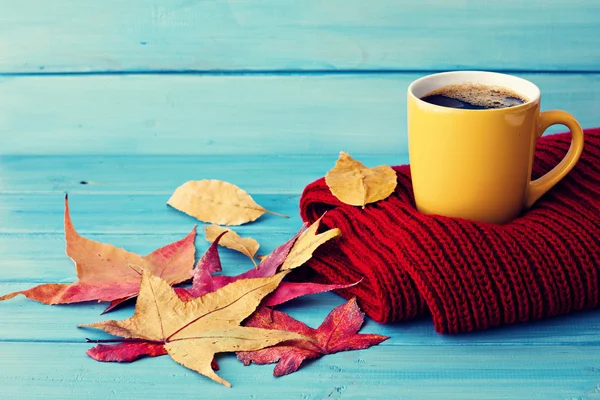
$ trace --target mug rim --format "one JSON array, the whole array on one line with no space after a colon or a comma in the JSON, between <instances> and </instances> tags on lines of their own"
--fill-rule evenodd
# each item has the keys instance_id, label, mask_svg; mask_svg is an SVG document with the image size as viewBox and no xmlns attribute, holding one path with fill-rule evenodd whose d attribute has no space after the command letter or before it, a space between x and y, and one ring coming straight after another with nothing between
<instances>
[{"instance_id":1,"label":"mug rim","mask_svg":"<svg viewBox=\"0 0 600 400\"><path fill-rule=\"evenodd\" d=\"M517 110L531 107L534 104L539 103L541 92L538 86L528 80L512 75L496 72L469 70L461 70L436 73L427 75L413 81L408 88L408 95L412 97L417 103L450 112L505 112L508 110ZM441 106L422 101L421 97L432 91L447 85L456 84L460 83L480 83L492 86L501 86L512 90L526 97L527 101L522 104L510 107L481 109L464 109ZM420 95L415 94L415 90L431 82L432 81L438 82L434 88L430 88Z\"/></svg>"}]
</instances>

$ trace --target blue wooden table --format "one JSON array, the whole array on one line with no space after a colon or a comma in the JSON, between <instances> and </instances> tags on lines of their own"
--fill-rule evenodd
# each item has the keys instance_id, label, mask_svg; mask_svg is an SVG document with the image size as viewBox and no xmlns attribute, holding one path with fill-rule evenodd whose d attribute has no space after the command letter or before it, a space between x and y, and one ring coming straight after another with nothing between
<instances>
[{"instance_id":1,"label":"blue wooden table","mask_svg":"<svg viewBox=\"0 0 600 400\"><path fill-rule=\"evenodd\" d=\"M258 239L266 253L289 238L299 228L298 199L304 186L330 169L341 149L370 165L407 163L405 89L412 80L436 70L469 69L508 71L535 82L542 90L542 108L566 108L587 127L600 125L600 3L596 0L464 1L355 0L54 0L0 0L0 294L47 282L73 282L74 266L64 253L62 217L64 192L69 192L73 219L81 234L143 254L186 235L196 221L164 205L174 189L186 180L208 178L230 181L249 191L266 208L293 216L288 221L268 215L238 231ZM545 321L456 336L437 335L429 318L385 327L368 320L362 331L392 336L387 342L367 350L334 354L308 363L296 374L274 379L271 366L244 367L230 354L219 358L222 376L234 385L229 390L163 357L126 364L99 363L86 356L85 336L106 337L103 333L78 330L74 325L102 320L103 303L48 307L20 297L0 304L0 399L163 399L233 398L238 399L484 399L600 399L600 311L590 311ZM332 293L291 302L282 309L315 327L331 309L344 301ZM224 271L233 275L248 268L248 259L223 250ZM131 305L110 315L118 320L132 314ZM199 255L208 247L201 236L196 242Z\"/></svg>"}]
</instances>

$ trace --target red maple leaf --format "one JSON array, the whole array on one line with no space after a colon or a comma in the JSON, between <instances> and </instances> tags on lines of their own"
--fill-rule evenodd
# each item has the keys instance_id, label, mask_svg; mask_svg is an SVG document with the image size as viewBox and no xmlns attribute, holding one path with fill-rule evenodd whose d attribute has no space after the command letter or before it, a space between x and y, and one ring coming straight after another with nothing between
<instances>
[{"instance_id":1,"label":"red maple leaf","mask_svg":"<svg viewBox=\"0 0 600 400\"><path fill-rule=\"evenodd\" d=\"M264 307L260 308L245 322L245 326L289 331L298 333L316 340L314 343L307 340L295 340L281 343L275 346L255 351L237 353L238 359L246 365L254 364L268 364L277 362L274 371L274 376L283 376L297 371L304 360L318 358L324 355L345 351L363 349L376 345L388 339L390 337L373 334L357 334L364 321L364 314L360 310L354 297L346 303L334 309L317 329L311 328L283 312Z\"/></svg>"}]
</instances>

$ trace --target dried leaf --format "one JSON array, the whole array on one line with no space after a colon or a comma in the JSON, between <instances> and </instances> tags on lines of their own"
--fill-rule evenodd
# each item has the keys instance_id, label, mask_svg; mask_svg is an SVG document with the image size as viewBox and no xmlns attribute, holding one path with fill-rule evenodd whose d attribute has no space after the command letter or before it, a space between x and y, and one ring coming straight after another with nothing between
<instances>
[{"instance_id":1,"label":"dried leaf","mask_svg":"<svg viewBox=\"0 0 600 400\"><path fill-rule=\"evenodd\" d=\"M144 257L110 245L84 238L77 233L72 223L69 212L68 198L65 196L65 211L64 218L67 255L73 260L76 266L78 281L71 284L42 284L26 290L12 293L0 297L0 301L12 298L20 294L45 304L62 304L96 300L101 301L122 301L136 296L139 291L142 270L145 270L164 279L171 285L177 284L190 279L190 273L193 269L195 250L194 241L196 233L195 226L190 234L183 239L163 247Z\"/></svg>"},{"instance_id":2,"label":"dried leaf","mask_svg":"<svg viewBox=\"0 0 600 400\"><path fill-rule=\"evenodd\" d=\"M134 342L123 342L116 344L99 344L85 353L97 361L106 362L124 362L128 363L144 357L156 357L168 354L163 343L156 343L145 341L138 341ZM211 368L215 371L219 371L219 365L213 357ZM97 341L88 340L88 342L102 342L101 340Z\"/></svg>"},{"instance_id":3,"label":"dried leaf","mask_svg":"<svg viewBox=\"0 0 600 400\"><path fill-rule=\"evenodd\" d=\"M210 243L214 242L217 237L219 237L225 233L227 233L220 241L220 245L239 252L249 257L255 266L256 267L257 265L254 257L260 246L256 240L251 238L243 238L234 231L230 229L214 225L209 226L205 226L205 232L206 238Z\"/></svg>"},{"instance_id":4,"label":"dried leaf","mask_svg":"<svg viewBox=\"0 0 600 400\"><path fill-rule=\"evenodd\" d=\"M166 351L175 361L226 386L231 384L218 376L210 366L216 352L253 351L288 340L312 340L296 333L282 331L240 326L241 322L254 312L261 300L278 286L285 274L281 273L272 277L241 280L226 286L214 292L188 302L182 302L167 282L144 271L134 316L121 321L107 321L82 326L104 330L108 333L126 338L125 342L139 341L146 343L163 344Z\"/></svg>"},{"instance_id":5,"label":"dried leaf","mask_svg":"<svg viewBox=\"0 0 600 400\"><path fill-rule=\"evenodd\" d=\"M280 270L288 270L296 268L304 264L309 260L316 249L321 245L331 239L341 235L341 231L337 228L332 229L319 234L317 234L321 219L322 217L316 221L306 230L302 233L293 246Z\"/></svg>"},{"instance_id":6,"label":"dried leaf","mask_svg":"<svg viewBox=\"0 0 600 400\"><path fill-rule=\"evenodd\" d=\"M191 272L190 267L194 263L195 251L194 241L196 228L194 227L193 232L185 238L179 241L158 249L143 258L166 272L162 277L169 276L172 271L178 271L189 273ZM135 294L111 301L108 307L104 310L102 314L107 313L121 304L137 296L137 291ZM183 279L170 283L173 285L180 283L189 279ZM165 280L170 281L170 279Z\"/></svg>"},{"instance_id":7,"label":"dried leaf","mask_svg":"<svg viewBox=\"0 0 600 400\"><path fill-rule=\"evenodd\" d=\"M221 263L217 248L221 240L226 233L226 231L217 236L211 244L208 249L198 262L192 276L193 282L193 287L187 290L183 289L180 290L190 294L191 298L195 298L207 293L213 292L223 286L216 287L213 282L213 274L222 271Z\"/></svg>"},{"instance_id":8,"label":"dried leaf","mask_svg":"<svg viewBox=\"0 0 600 400\"><path fill-rule=\"evenodd\" d=\"M213 276L214 273L221 272L221 265L218 253L217 246L224 233L213 242L194 270L192 287L188 289L179 288L176 290L182 299L195 298L214 291L228 284L241 279L247 279L273 276L284 261L302 231L302 230L287 242L277 248L259 264L257 268L253 268L237 276L225 276L223 275Z\"/></svg>"},{"instance_id":9,"label":"dried leaf","mask_svg":"<svg viewBox=\"0 0 600 400\"><path fill-rule=\"evenodd\" d=\"M284 261L297 240L305 230L304 226L292 239L277 248L260 263L257 268L249 270L237 276L212 275L222 270L217 248L217 242L230 233L222 232L214 241L198 263L194 271L192 287L188 289L180 288L174 289L182 301L188 301L214 291L230 283L243 279L273 276ZM275 306L305 295L321 293L333 290L344 289L355 285L359 282L347 285L282 282L276 290L265 298L262 305Z\"/></svg>"},{"instance_id":10,"label":"dried leaf","mask_svg":"<svg viewBox=\"0 0 600 400\"><path fill-rule=\"evenodd\" d=\"M138 296L137 295L137 294L117 299L111 301L109 305L107 307L101 314L102 315L107 313L118 307L128 301Z\"/></svg>"},{"instance_id":11,"label":"dried leaf","mask_svg":"<svg viewBox=\"0 0 600 400\"><path fill-rule=\"evenodd\" d=\"M177 188L166 204L201 221L224 225L239 225L256 220L265 213L281 216L287 218L287 216L269 211L256 203L249 194L237 186L227 182L216 180L202 180L198 181L189 181Z\"/></svg>"},{"instance_id":12,"label":"dried leaf","mask_svg":"<svg viewBox=\"0 0 600 400\"><path fill-rule=\"evenodd\" d=\"M245 326L267 329L283 330L298 333L315 341L308 341L304 339L291 341L260 350L247 352L246 351L238 352L238 359L246 365L251 363L260 364L268 364L277 362L274 372L275 377L292 373L299 369L304 360L318 358L324 355L345 351L363 349L376 345L388 339L388 337L374 334L357 334L364 321L364 314L360 310L355 299L351 299L345 304L334 309L317 329L311 328L283 312L262 307L249 319L245 322Z\"/></svg>"},{"instance_id":13,"label":"dried leaf","mask_svg":"<svg viewBox=\"0 0 600 400\"><path fill-rule=\"evenodd\" d=\"M163 344L159 343L145 342L133 342L131 343L122 343L106 345L104 344L99 344L93 348L88 350L87 354L91 357L99 361L106 362L132 362L143 357L155 357L165 355L167 354Z\"/></svg>"},{"instance_id":14,"label":"dried leaf","mask_svg":"<svg viewBox=\"0 0 600 400\"><path fill-rule=\"evenodd\" d=\"M372 168L368 168L360 162L351 158L349 154L344 152L340 152L340 156L336 163L335 167L326 174L325 179L327 185L333 195L343 203L356 206L364 206L367 204L383 200L393 193L397 184L397 177L395 172L391 167L384 165Z\"/></svg>"},{"instance_id":15,"label":"dried leaf","mask_svg":"<svg viewBox=\"0 0 600 400\"><path fill-rule=\"evenodd\" d=\"M359 282L351 284L328 284L306 283L286 282L282 282L276 290L267 296L261 304L264 306L274 306L282 304L305 295L315 294L327 292L334 290L345 289L357 285Z\"/></svg>"}]
</instances>

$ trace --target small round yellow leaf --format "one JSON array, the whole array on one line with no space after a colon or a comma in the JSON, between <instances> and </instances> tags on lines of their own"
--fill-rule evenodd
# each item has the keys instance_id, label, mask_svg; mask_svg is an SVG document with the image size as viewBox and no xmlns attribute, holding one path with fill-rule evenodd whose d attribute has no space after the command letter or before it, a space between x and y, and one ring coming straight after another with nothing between
<instances>
[{"instance_id":1,"label":"small round yellow leaf","mask_svg":"<svg viewBox=\"0 0 600 400\"><path fill-rule=\"evenodd\" d=\"M372 168L369 168L360 162L351 158L349 154L345 152L341 152L334 168L327 173L325 179L327 185L334 196L341 201L346 204L363 207L367 204L376 202L385 199L393 193L397 184L397 177L395 172L391 167L384 165Z\"/></svg>"}]
</instances>

